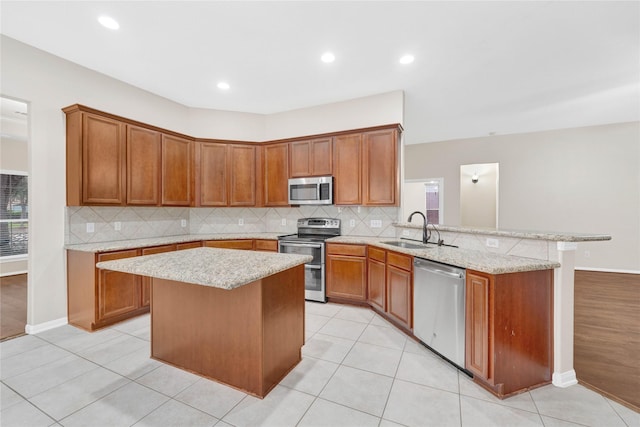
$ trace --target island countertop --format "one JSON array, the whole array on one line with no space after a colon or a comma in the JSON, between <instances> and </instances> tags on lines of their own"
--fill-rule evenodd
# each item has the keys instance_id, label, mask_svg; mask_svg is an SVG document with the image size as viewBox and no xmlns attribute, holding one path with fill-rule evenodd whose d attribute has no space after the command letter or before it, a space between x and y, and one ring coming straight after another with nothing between
<instances>
[{"instance_id":1,"label":"island countertop","mask_svg":"<svg viewBox=\"0 0 640 427\"><path fill-rule=\"evenodd\" d=\"M303 255L210 248L196 248L184 250L96 263L97 268L188 283L231 290L274 274L311 261L311 256Z\"/></svg>"}]
</instances>

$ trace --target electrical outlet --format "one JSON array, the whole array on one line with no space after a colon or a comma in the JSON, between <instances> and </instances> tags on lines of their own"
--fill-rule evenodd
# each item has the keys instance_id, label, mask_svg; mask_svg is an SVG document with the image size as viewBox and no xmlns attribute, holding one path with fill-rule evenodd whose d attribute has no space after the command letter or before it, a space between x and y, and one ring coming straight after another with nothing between
<instances>
[{"instance_id":1,"label":"electrical outlet","mask_svg":"<svg viewBox=\"0 0 640 427\"><path fill-rule=\"evenodd\" d=\"M361 207L359 206L357 206L357 213L360 213L361 211Z\"/></svg>"},{"instance_id":2,"label":"electrical outlet","mask_svg":"<svg viewBox=\"0 0 640 427\"><path fill-rule=\"evenodd\" d=\"M122 227L121 228L121 223L120 221L116 221L115 223L114 221L114 227L115 231L120 231Z\"/></svg>"},{"instance_id":3,"label":"electrical outlet","mask_svg":"<svg viewBox=\"0 0 640 427\"><path fill-rule=\"evenodd\" d=\"M380 220L371 220L370 223L371 228L381 228L382 226L382 221Z\"/></svg>"},{"instance_id":4,"label":"electrical outlet","mask_svg":"<svg viewBox=\"0 0 640 427\"><path fill-rule=\"evenodd\" d=\"M91 233L95 232L95 224L93 223L87 223L86 226L86 231L87 233Z\"/></svg>"},{"instance_id":5,"label":"electrical outlet","mask_svg":"<svg viewBox=\"0 0 640 427\"><path fill-rule=\"evenodd\" d=\"M405 236L410 236L410 231L408 230L403 230L402 235Z\"/></svg>"},{"instance_id":6,"label":"electrical outlet","mask_svg":"<svg viewBox=\"0 0 640 427\"><path fill-rule=\"evenodd\" d=\"M350 219L349 222L349 226L353 228L354 226L355 228L355 221L354 219Z\"/></svg>"},{"instance_id":7,"label":"electrical outlet","mask_svg":"<svg viewBox=\"0 0 640 427\"><path fill-rule=\"evenodd\" d=\"M183 227L183 228L187 226L187 220L185 219L181 219L181 227Z\"/></svg>"},{"instance_id":8,"label":"electrical outlet","mask_svg":"<svg viewBox=\"0 0 640 427\"><path fill-rule=\"evenodd\" d=\"M286 226L287 224L287 220L286 218L282 218L281 220L281 224L282 226Z\"/></svg>"},{"instance_id":9,"label":"electrical outlet","mask_svg":"<svg viewBox=\"0 0 640 427\"><path fill-rule=\"evenodd\" d=\"M239 218L238 220L238 224L239 226L243 226L244 224L244 220L243 218Z\"/></svg>"},{"instance_id":10,"label":"electrical outlet","mask_svg":"<svg viewBox=\"0 0 640 427\"><path fill-rule=\"evenodd\" d=\"M498 239L488 238L486 240L486 246L489 247L494 248L498 248L499 246L499 241Z\"/></svg>"}]
</instances>

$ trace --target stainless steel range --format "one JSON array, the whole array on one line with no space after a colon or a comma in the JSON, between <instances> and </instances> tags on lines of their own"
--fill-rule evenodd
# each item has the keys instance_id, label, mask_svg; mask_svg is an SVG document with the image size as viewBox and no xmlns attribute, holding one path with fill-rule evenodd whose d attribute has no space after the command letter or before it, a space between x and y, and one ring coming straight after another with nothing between
<instances>
[{"instance_id":1,"label":"stainless steel range","mask_svg":"<svg viewBox=\"0 0 640 427\"><path fill-rule=\"evenodd\" d=\"M341 235L341 224L340 219L328 218L303 218L298 220L297 225L298 233L279 237L279 252L309 255L313 257L312 261L305 265L305 299L315 301L326 302L325 279L325 240L329 238Z\"/></svg>"}]
</instances>

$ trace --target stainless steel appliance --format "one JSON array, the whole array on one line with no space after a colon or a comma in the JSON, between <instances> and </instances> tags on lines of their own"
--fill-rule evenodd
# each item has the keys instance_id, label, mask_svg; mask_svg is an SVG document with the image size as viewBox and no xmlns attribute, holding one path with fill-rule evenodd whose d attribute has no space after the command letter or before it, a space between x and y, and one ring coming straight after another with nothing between
<instances>
[{"instance_id":1,"label":"stainless steel appliance","mask_svg":"<svg viewBox=\"0 0 640 427\"><path fill-rule=\"evenodd\" d=\"M414 258L414 335L426 345L464 370L465 364L465 283L466 271L463 269L419 258Z\"/></svg>"},{"instance_id":2,"label":"stainless steel appliance","mask_svg":"<svg viewBox=\"0 0 640 427\"><path fill-rule=\"evenodd\" d=\"M288 180L288 203L292 205L322 205L333 204L333 176L325 176L323 177L293 178Z\"/></svg>"},{"instance_id":3,"label":"stainless steel appliance","mask_svg":"<svg viewBox=\"0 0 640 427\"><path fill-rule=\"evenodd\" d=\"M315 301L326 302L325 279L325 239L341 235L341 223L339 219L327 218L303 218L298 220L297 225L298 233L279 237L279 252L309 255L313 257L312 261L305 265L305 299Z\"/></svg>"}]
</instances>

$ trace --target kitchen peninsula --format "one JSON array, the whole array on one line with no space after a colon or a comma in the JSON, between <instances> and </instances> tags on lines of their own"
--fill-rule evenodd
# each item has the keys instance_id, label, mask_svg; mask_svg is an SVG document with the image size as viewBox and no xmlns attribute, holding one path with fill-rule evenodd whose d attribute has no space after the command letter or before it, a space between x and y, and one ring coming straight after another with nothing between
<instances>
[{"instance_id":1,"label":"kitchen peninsula","mask_svg":"<svg viewBox=\"0 0 640 427\"><path fill-rule=\"evenodd\" d=\"M229 385L259 397L264 397L301 359L301 348L304 343L304 264L312 259L308 256L211 248L196 248L179 251L101 262L96 265L98 269L152 277L151 296L151 357Z\"/></svg>"}]
</instances>

